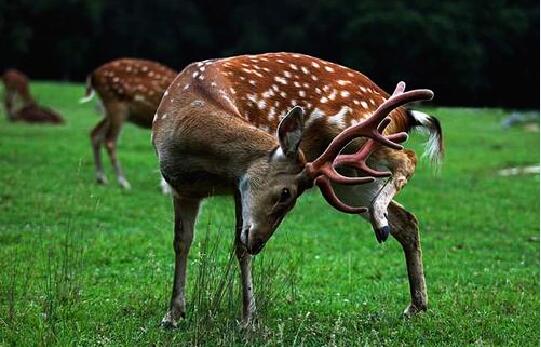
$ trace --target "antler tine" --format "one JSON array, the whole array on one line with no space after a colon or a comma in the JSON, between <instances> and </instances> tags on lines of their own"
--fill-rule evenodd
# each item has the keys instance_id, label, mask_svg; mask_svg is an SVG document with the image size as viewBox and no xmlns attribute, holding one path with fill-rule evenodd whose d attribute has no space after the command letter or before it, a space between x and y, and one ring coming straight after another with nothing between
<instances>
[{"instance_id":1,"label":"antler tine","mask_svg":"<svg viewBox=\"0 0 541 347\"><path fill-rule=\"evenodd\" d=\"M331 181L338 184L349 185L354 185L367 183L371 183L375 181L375 177L349 177L342 175L335 170L333 163L327 163L320 169L321 173L321 176L327 177Z\"/></svg>"},{"instance_id":2,"label":"antler tine","mask_svg":"<svg viewBox=\"0 0 541 347\"><path fill-rule=\"evenodd\" d=\"M315 184L319 186L320 189L325 200L336 209L342 212L352 214L359 214L367 212L367 208L361 207L352 207L346 204L339 200L334 191L332 187L329 179L325 176L320 176L315 179Z\"/></svg>"},{"instance_id":3,"label":"antler tine","mask_svg":"<svg viewBox=\"0 0 541 347\"><path fill-rule=\"evenodd\" d=\"M376 177L382 177L391 176L390 172L377 171L368 167L366 160L380 144L395 149L402 149L401 143L407 140L408 135L404 132L387 135L382 134L391 121L387 116L396 108L411 102L426 100L431 100L434 95L432 91L426 89L414 90L405 92L405 82L398 82L392 95L378 107L372 116L360 123L345 130L335 137L320 157L311 162L306 164L306 173L315 179L315 184L319 186L325 199L330 204L338 210L347 213L360 213L367 212L366 208L349 206L338 199L332 187L331 182L342 184L360 184L374 182ZM340 155L340 151L354 139L359 137L367 137L366 141L356 153L347 155ZM348 177L340 174L336 171L335 166L348 166L356 169L369 176L361 177Z\"/></svg>"}]
</instances>

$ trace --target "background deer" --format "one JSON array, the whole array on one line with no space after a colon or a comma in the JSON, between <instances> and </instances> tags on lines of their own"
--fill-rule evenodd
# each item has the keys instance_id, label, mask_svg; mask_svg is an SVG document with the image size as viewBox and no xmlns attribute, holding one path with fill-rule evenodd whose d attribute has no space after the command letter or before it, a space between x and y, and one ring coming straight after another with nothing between
<instances>
[{"instance_id":1,"label":"background deer","mask_svg":"<svg viewBox=\"0 0 541 347\"><path fill-rule=\"evenodd\" d=\"M407 138L406 132L419 127L431 132L427 152L433 160L439 160L443 153L442 132L438 121L430 116L401 107L409 102L431 99L433 94L427 90L404 92L405 84L399 83L392 97L359 72L309 56L289 53L273 53L212 60L191 64L180 73L165 93L154 121L152 136L163 176L173 189L175 224L174 248L176 256L173 289L170 307L161 323L175 326L179 319L185 317L185 288L187 257L201 200L211 195L230 194L234 196L236 216L235 248L240 267L243 298L243 320L246 324L253 319L255 308L251 270L251 256L259 253L303 191L315 185L319 186L324 197L331 205L342 212L359 214L372 224L379 242L385 241L390 231L401 244L405 253L412 302L404 313L411 314L427 308L427 297L416 218L392 199L413 174L416 164L415 153L398 145Z\"/></svg>"},{"instance_id":2,"label":"background deer","mask_svg":"<svg viewBox=\"0 0 541 347\"><path fill-rule=\"evenodd\" d=\"M64 123L63 118L55 111L47 107L41 106L35 101L30 93L28 79L23 73L15 69L7 69L2 76L2 81L4 85L4 104L5 110L8 120L13 121L20 121L32 123Z\"/></svg>"},{"instance_id":3,"label":"background deer","mask_svg":"<svg viewBox=\"0 0 541 347\"><path fill-rule=\"evenodd\" d=\"M107 180L100 155L102 145L105 145L120 186L128 190L130 186L123 173L120 162L117 156L117 144L123 123L127 120L143 128L151 128L153 118L164 92L176 75L175 71L158 63L145 60L124 58L113 61L98 67L88 76L85 96L79 101L82 103L89 102L97 92L104 112L104 117L91 132L91 140L96 170L96 179L99 184L106 184ZM165 193L168 189L164 181L162 179L162 189Z\"/></svg>"},{"instance_id":4,"label":"background deer","mask_svg":"<svg viewBox=\"0 0 541 347\"><path fill-rule=\"evenodd\" d=\"M28 78L21 72L15 69L7 69L2 76L2 81L4 85L4 105L7 116L9 120L14 120L17 111L35 102L34 101L30 93L28 83Z\"/></svg>"}]
</instances>

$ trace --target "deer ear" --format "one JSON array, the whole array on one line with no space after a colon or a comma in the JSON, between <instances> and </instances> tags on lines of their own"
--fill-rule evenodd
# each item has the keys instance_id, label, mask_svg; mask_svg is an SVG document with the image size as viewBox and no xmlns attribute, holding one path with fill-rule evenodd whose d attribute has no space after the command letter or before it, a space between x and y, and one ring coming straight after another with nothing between
<instances>
[{"instance_id":1,"label":"deer ear","mask_svg":"<svg viewBox=\"0 0 541 347\"><path fill-rule=\"evenodd\" d=\"M305 120L304 111L300 106L296 106L291 109L281 121L278 128L278 136L281 148L286 157L296 157L302 134L304 130L304 124Z\"/></svg>"}]
</instances>

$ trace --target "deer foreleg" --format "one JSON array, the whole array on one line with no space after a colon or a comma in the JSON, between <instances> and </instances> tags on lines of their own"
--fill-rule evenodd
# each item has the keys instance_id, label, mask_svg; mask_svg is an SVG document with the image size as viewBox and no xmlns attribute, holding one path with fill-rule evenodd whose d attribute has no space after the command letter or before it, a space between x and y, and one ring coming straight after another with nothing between
<instances>
[{"instance_id":1,"label":"deer foreleg","mask_svg":"<svg viewBox=\"0 0 541 347\"><path fill-rule=\"evenodd\" d=\"M176 327L179 319L184 319L186 315L185 288L186 279L187 259L189 251L193 238L193 231L195 222L199 209L200 200L196 200L174 197L175 222L174 231L175 232L173 245L175 253L175 269L172 295L170 304L170 308L162 320L162 325Z\"/></svg>"}]
</instances>

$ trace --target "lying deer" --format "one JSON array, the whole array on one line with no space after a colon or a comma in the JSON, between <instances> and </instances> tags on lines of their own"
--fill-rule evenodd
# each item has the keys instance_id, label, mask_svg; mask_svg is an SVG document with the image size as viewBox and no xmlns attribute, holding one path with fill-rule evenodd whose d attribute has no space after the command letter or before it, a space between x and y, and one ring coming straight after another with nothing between
<instances>
[{"instance_id":1,"label":"lying deer","mask_svg":"<svg viewBox=\"0 0 541 347\"><path fill-rule=\"evenodd\" d=\"M17 111L29 105L35 103L30 93L28 85L28 78L21 72L15 69L7 69L2 76L2 81L4 85L4 105L7 116L9 120L14 120Z\"/></svg>"},{"instance_id":2,"label":"lying deer","mask_svg":"<svg viewBox=\"0 0 541 347\"><path fill-rule=\"evenodd\" d=\"M30 93L28 79L23 73L15 69L7 69L2 76L2 81L4 85L4 106L9 121L21 121L31 123L64 123L63 118L55 111L47 107L39 105L34 99Z\"/></svg>"},{"instance_id":3,"label":"lying deer","mask_svg":"<svg viewBox=\"0 0 541 347\"><path fill-rule=\"evenodd\" d=\"M98 67L88 76L85 95L79 102L84 103L89 102L97 93L104 110L104 117L91 132L91 140L96 170L96 179L99 184L107 184L107 178L104 172L101 156L101 146L105 145L120 186L126 189L130 189L130 183L126 180L117 155L117 144L123 123L127 120L143 128L151 128L153 118L164 92L176 75L175 71L158 63L145 60L124 58L113 61ZM162 179L162 189L165 193L168 188Z\"/></svg>"},{"instance_id":4,"label":"lying deer","mask_svg":"<svg viewBox=\"0 0 541 347\"><path fill-rule=\"evenodd\" d=\"M443 155L442 131L437 120L420 112L403 108L406 103L432 99L433 93L428 90L404 91L405 85L402 81L390 96L362 74L348 68L305 55L286 53L273 53L212 60L191 64L178 75L164 95L153 124L152 141L158 156L163 177L172 186L175 216L174 248L176 256L173 289L170 307L163 320L162 324L175 326L178 320L185 317L185 289L187 258L193 236L193 231L201 200L211 195L230 194L234 196L236 216L235 246L240 268L243 297L243 322L248 323L254 318L255 306L251 268L251 257L260 251L303 192L314 185L319 187L325 199L337 210L362 216L373 225L378 241L385 241L390 232L401 244L405 253L412 302L404 312L409 315L427 308L427 295L423 271L417 219L392 199L405 185L415 170L416 157L414 152L401 147L411 129L424 128L430 132L428 154L436 161Z\"/></svg>"}]
</instances>

